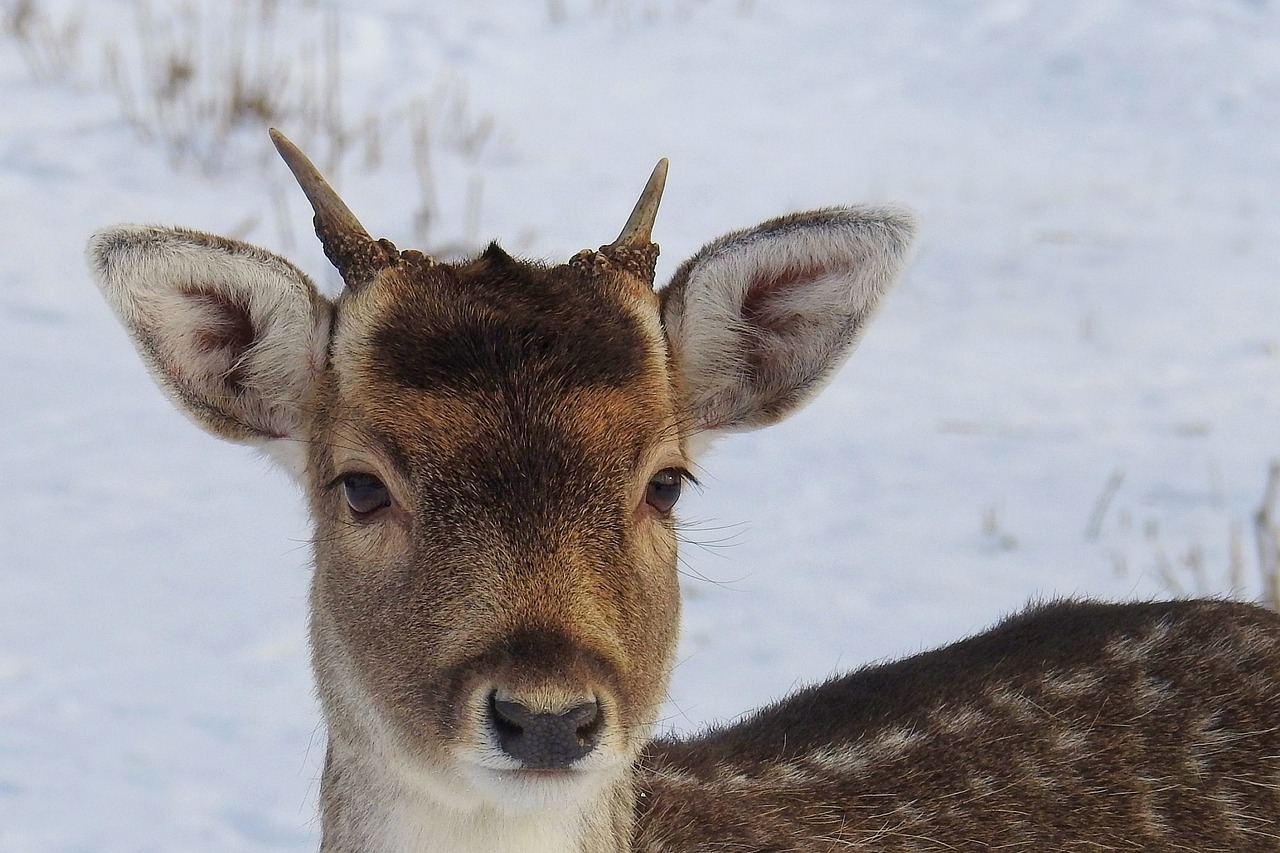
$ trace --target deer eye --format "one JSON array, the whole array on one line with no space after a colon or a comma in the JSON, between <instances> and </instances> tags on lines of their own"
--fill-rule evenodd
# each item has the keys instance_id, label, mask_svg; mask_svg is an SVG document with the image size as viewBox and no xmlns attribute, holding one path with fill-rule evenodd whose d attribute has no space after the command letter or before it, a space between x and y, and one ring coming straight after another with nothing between
<instances>
[{"instance_id":1,"label":"deer eye","mask_svg":"<svg viewBox=\"0 0 1280 853\"><path fill-rule=\"evenodd\" d=\"M654 475L648 483L645 497L646 503L658 513L664 516L670 513L679 499L686 474L681 469L669 468L660 471Z\"/></svg>"},{"instance_id":2,"label":"deer eye","mask_svg":"<svg viewBox=\"0 0 1280 853\"><path fill-rule=\"evenodd\" d=\"M390 506L391 498L388 488L376 477L365 473L353 473L342 476L341 480L346 500L353 514L358 518L366 517L383 508Z\"/></svg>"}]
</instances>

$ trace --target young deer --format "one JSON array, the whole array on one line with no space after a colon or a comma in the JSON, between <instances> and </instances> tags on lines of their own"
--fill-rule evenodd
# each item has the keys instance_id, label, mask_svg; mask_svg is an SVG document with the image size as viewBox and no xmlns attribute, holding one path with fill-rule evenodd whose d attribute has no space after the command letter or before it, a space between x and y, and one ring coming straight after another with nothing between
<instances>
[{"instance_id":1,"label":"young deer","mask_svg":"<svg viewBox=\"0 0 1280 853\"><path fill-rule=\"evenodd\" d=\"M321 795L325 853L717 851L1150 850L1280 850L1280 619L1255 607L1217 602L1128 605L1065 603L1034 609L962 643L805 690L739 723L687 741L649 741L672 666L680 611L672 511L696 451L713 434L767 426L804 404L847 356L907 257L915 222L901 209L860 207L798 213L720 238L697 253L655 294L651 229L666 172L661 162L618 240L553 267L515 260L494 244L471 261L450 265L371 237L300 152L276 133L274 141L315 208L317 232L346 286L331 302L290 262L244 243L181 229L122 225L94 236L88 255L102 289L161 386L192 419L216 436L257 446L289 467L305 487L316 523L310 642L329 738Z\"/></svg>"}]
</instances>

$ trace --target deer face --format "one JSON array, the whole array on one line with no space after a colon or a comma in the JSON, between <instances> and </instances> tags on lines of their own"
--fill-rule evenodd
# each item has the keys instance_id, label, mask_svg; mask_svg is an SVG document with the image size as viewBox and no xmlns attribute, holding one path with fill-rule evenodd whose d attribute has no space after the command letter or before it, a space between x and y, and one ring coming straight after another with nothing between
<instances>
[{"instance_id":1,"label":"deer face","mask_svg":"<svg viewBox=\"0 0 1280 853\"><path fill-rule=\"evenodd\" d=\"M644 741L664 694L679 613L671 502L687 465L654 293L628 273L583 262L548 269L520 263L493 247L471 263L388 271L340 303L329 367L318 384L310 433L311 499L318 530L315 647L321 668L330 655L344 662L401 741L433 765L454 764L480 780L500 781L533 770L544 783L558 770L615 769L629 762Z\"/></svg>"},{"instance_id":2,"label":"deer face","mask_svg":"<svg viewBox=\"0 0 1280 853\"><path fill-rule=\"evenodd\" d=\"M648 239L666 165L658 169L618 241L553 268L515 260L494 246L469 262L451 265L371 239L296 149L276 140L317 211L317 230L349 287L336 302L323 299L300 270L261 249L186 230L123 226L98 234L89 249L99 283L163 388L202 426L221 437L257 445L288 465L308 490L317 532L311 620L314 662L333 747L384 765L403 783L463 809L481 803L514 810L571 801L625 772L650 733L673 663L679 610L673 507L696 447L717 432L755 428L778 419L805 402L847 355L906 256L914 223L906 213L885 209L838 209L786 217L715 241L683 265L661 294L651 290L656 247Z\"/></svg>"}]
</instances>

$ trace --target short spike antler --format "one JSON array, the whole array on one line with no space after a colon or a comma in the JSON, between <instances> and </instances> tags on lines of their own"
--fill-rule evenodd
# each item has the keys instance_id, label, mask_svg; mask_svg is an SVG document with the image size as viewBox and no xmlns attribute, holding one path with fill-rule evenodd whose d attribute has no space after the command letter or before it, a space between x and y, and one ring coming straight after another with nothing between
<instances>
[{"instance_id":1,"label":"short spike antler","mask_svg":"<svg viewBox=\"0 0 1280 853\"><path fill-rule=\"evenodd\" d=\"M349 289L356 290L374 278L380 271L396 264L399 256L389 242L374 240L305 154L279 131L273 128L269 132L275 146L313 207L315 230L323 245L326 256L338 270Z\"/></svg>"},{"instance_id":2,"label":"short spike antler","mask_svg":"<svg viewBox=\"0 0 1280 853\"><path fill-rule=\"evenodd\" d=\"M652 242L652 231L665 185L668 169L668 160L664 157L656 165L628 220L617 239L612 243L601 248L601 253L625 267L652 285L658 250L657 245Z\"/></svg>"},{"instance_id":3,"label":"short spike antler","mask_svg":"<svg viewBox=\"0 0 1280 853\"><path fill-rule=\"evenodd\" d=\"M640 247L651 242L652 230L665 185L669 162L664 158L657 163L644 189L619 237L611 244L609 248Z\"/></svg>"}]
</instances>

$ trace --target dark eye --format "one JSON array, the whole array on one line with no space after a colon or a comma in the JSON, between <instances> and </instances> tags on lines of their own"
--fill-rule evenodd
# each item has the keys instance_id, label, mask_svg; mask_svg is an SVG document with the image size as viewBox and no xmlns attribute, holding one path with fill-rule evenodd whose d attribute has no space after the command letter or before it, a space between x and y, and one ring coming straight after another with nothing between
<instances>
[{"instance_id":1,"label":"dark eye","mask_svg":"<svg viewBox=\"0 0 1280 853\"><path fill-rule=\"evenodd\" d=\"M652 477L648 484L646 492L646 503L662 516L670 513L680 498L685 472L675 468L668 468L660 471Z\"/></svg>"},{"instance_id":2,"label":"dark eye","mask_svg":"<svg viewBox=\"0 0 1280 853\"><path fill-rule=\"evenodd\" d=\"M363 473L345 474L341 480L346 500L352 511L358 517L367 516L391 504L390 494L386 486L375 476Z\"/></svg>"}]
</instances>

